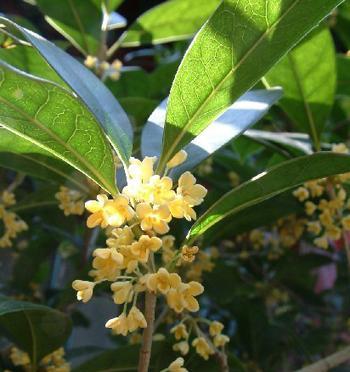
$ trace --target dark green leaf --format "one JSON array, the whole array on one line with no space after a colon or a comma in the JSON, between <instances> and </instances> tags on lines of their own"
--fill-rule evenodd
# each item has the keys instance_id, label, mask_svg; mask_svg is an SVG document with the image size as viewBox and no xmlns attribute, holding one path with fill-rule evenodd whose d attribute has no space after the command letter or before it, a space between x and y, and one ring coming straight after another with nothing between
<instances>
[{"instance_id":1,"label":"dark green leaf","mask_svg":"<svg viewBox=\"0 0 350 372\"><path fill-rule=\"evenodd\" d=\"M186 145L245 92L250 88L288 51L306 34L331 12L334 7L340 4L343 0L324 0L320 4L319 0L277 0L270 2L259 0L244 2L237 0L224 0L218 9L197 35L188 50L181 64L174 81L169 98L163 144L163 151L158 170L163 170L167 161L178 151Z\"/></svg>"},{"instance_id":2,"label":"dark green leaf","mask_svg":"<svg viewBox=\"0 0 350 372\"><path fill-rule=\"evenodd\" d=\"M50 182L54 182L62 184L68 184L74 188L87 192L88 190L82 181L82 177L75 173L74 168L71 167L66 163L52 156L51 153L36 145L3 128L0 128L0 164L2 167L12 169Z\"/></svg>"},{"instance_id":3,"label":"dark green leaf","mask_svg":"<svg viewBox=\"0 0 350 372\"><path fill-rule=\"evenodd\" d=\"M54 83L25 74L0 61L0 124L13 133L52 154L52 156L61 159L80 171L93 180L111 194L116 194L114 158L108 142L95 119L73 94Z\"/></svg>"},{"instance_id":4,"label":"dark green leaf","mask_svg":"<svg viewBox=\"0 0 350 372\"><path fill-rule=\"evenodd\" d=\"M21 349L28 352L34 365L41 359L61 346L67 339L71 331L71 323L69 317L58 311L45 306L27 302L13 300L5 297L0 297L0 326L4 331L7 337L11 340Z\"/></svg>"},{"instance_id":5,"label":"dark green leaf","mask_svg":"<svg viewBox=\"0 0 350 372\"><path fill-rule=\"evenodd\" d=\"M336 69L335 52L332 37L328 29L324 28L318 28L276 65L268 73L265 77L268 86L282 86L285 94L279 104L292 120L295 127L304 132L309 133L316 148L320 148L320 137L333 104L336 86Z\"/></svg>"},{"instance_id":6,"label":"dark green leaf","mask_svg":"<svg viewBox=\"0 0 350 372\"><path fill-rule=\"evenodd\" d=\"M338 54L337 59L338 81L337 94L350 96L350 57L348 57L343 55L339 55Z\"/></svg>"},{"instance_id":7,"label":"dark green leaf","mask_svg":"<svg viewBox=\"0 0 350 372\"><path fill-rule=\"evenodd\" d=\"M311 155L300 157L283 163L265 172L242 184L233 190L226 194L209 208L196 222L191 229L188 235L188 240L193 241L211 227L228 216L233 215L237 213L262 202L307 181L321 178L350 171L350 156L328 152L324 152Z\"/></svg>"}]
</instances>

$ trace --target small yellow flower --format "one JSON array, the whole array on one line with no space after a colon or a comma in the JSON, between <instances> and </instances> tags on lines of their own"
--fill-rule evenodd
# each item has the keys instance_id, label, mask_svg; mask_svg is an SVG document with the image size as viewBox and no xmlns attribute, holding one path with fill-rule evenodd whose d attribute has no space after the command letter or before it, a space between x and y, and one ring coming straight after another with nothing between
<instances>
[{"instance_id":1,"label":"small yellow flower","mask_svg":"<svg viewBox=\"0 0 350 372\"><path fill-rule=\"evenodd\" d=\"M145 231L149 231L153 229L156 233L161 234L166 234L169 230L168 222L170 222L171 218L170 212L167 206L163 205L158 207L154 207L152 208L149 204L145 203L141 203L137 205L136 210L137 214L141 221L141 229Z\"/></svg>"},{"instance_id":2,"label":"small yellow flower","mask_svg":"<svg viewBox=\"0 0 350 372\"><path fill-rule=\"evenodd\" d=\"M126 246L131 244L134 240L134 235L131 228L128 226L126 226L122 228L115 228L111 231L110 238L108 238L106 242L108 247L113 248L117 248L121 246Z\"/></svg>"},{"instance_id":3,"label":"small yellow flower","mask_svg":"<svg viewBox=\"0 0 350 372\"><path fill-rule=\"evenodd\" d=\"M174 200L173 200L168 204L171 215L175 218L180 219L185 218L187 221L196 220L196 213L194 210L186 200L186 199L179 195L177 195Z\"/></svg>"},{"instance_id":4,"label":"small yellow flower","mask_svg":"<svg viewBox=\"0 0 350 372\"><path fill-rule=\"evenodd\" d=\"M84 209L83 194L76 190L70 189L64 186L60 186L60 191L55 194L55 198L59 201L59 208L63 211L66 216L73 215L81 215L84 213Z\"/></svg>"},{"instance_id":5,"label":"small yellow flower","mask_svg":"<svg viewBox=\"0 0 350 372\"><path fill-rule=\"evenodd\" d=\"M221 334L222 330L223 330L224 326L221 322L216 321L212 321L209 327L209 332L212 337L217 336L215 335Z\"/></svg>"},{"instance_id":6,"label":"small yellow flower","mask_svg":"<svg viewBox=\"0 0 350 372\"><path fill-rule=\"evenodd\" d=\"M180 165L186 161L187 157L188 156L186 151L184 150L180 150L179 152L174 155L172 159L168 161L167 166L168 169L171 169Z\"/></svg>"},{"instance_id":7,"label":"small yellow flower","mask_svg":"<svg viewBox=\"0 0 350 372\"><path fill-rule=\"evenodd\" d=\"M196 348L196 351L203 359L208 360L210 355L214 354L214 351L210 346L207 341L204 337L198 337L194 339L192 343L192 346Z\"/></svg>"},{"instance_id":8,"label":"small yellow flower","mask_svg":"<svg viewBox=\"0 0 350 372\"><path fill-rule=\"evenodd\" d=\"M3 204L5 207L9 207L15 205L16 203L16 201L14 193L7 191L9 190L4 190L1 196L1 200Z\"/></svg>"},{"instance_id":9,"label":"small yellow flower","mask_svg":"<svg viewBox=\"0 0 350 372\"><path fill-rule=\"evenodd\" d=\"M187 329L185 324L181 323L171 328L170 333L174 334L175 339L178 340L183 339L187 339L189 335L188 334Z\"/></svg>"},{"instance_id":10,"label":"small yellow flower","mask_svg":"<svg viewBox=\"0 0 350 372\"><path fill-rule=\"evenodd\" d=\"M148 184L144 186L144 200L147 202L159 205L168 203L169 201L173 200L175 196L175 191L171 189L173 186L173 182L171 178L166 176L161 178L160 176L154 174L150 179Z\"/></svg>"},{"instance_id":11,"label":"small yellow flower","mask_svg":"<svg viewBox=\"0 0 350 372\"><path fill-rule=\"evenodd\" d=\"M97 248L93 254L94 258L92 264L93 269L90 273L97 281L101 280L105 280L114 281L119 276L120 270L123 266L124 262L124 256L115 249L111 248Z\"/></svg>"},{"instance_id":12,"label":"small yellow flower","mask_svg":"<svg viewBox=\"0 0 350 372\"><path fill-rule=\"evenodd\" d=\"M195 260L195 256L198 252L199 250L198 246L188 247L190 246L184 245L181 250L181 257L183 261L191 263L192 262Z\"/></svg>"},{"instance_id":13,"label":"small yellow flower","mask_svg":"<svg viewBox=\"0 0 350 372\"><path fill-rule=\"evenodd\" d=\"M85 303L89 301L91 298L93 294L93 290L95 285L95 283L87 281L78 280L74 280L72 284L73 290L74 288L77 292L77 298L80 302L80 300Z\"/></svg>"},{"instance_id":14,"label":"small yellow flower","mask_svg":"<svg viewBox=\"0 0 350 372\"><path fill-rule=\"evenodd\" d=\"M87 227L92 228L101 225L102 228L106 228L108 226L118 227L122 226L125 222L131 220L134 215L134 211L129 205L128 199L124 196L120 195L113 199L112 200L108 199L107 195L101 194L97 196L97 201L92 200L85 203L85 206L88 211L92 213L87 220Z\"/></svg>"},{"instance_id":15,"label":"small yellow flower","mask_svg":"<svg viewBox=\"0 0 350 372\"><path fill-rule=\"evenodd\" d=\"M89 55L88 55L84 61L84 65L89 68L91 69L96 67L98 63L98 61L97 57Z\"/></svg>"},{"instance_id":16,"label":"small yellow flower","mask_svg":"<svg viewBox=\"0 0 350 372\"><path fill-rule=\"evenodd\" d=\"M313 202L309 201L308 200L305 204L305 212L307 215L311 215L316 211L317 207Z\"/></svg>"},{"instance_id":17,"label":"small yellow flower","mask_svg":"<svg viewBox=\"0 0 350 372\"><path fill-rule=\"evenodd\" d=\"M206 188L201 185L196 184L196 179L191 173L187 171L180 176L178 183L177 193L183 197L188 204L192 206L196 206L202 203L205 196L206 196L207 192Z\"/></svg>"},{"instance_id":18,"label":"small yellow flower","mask_svg":"<svg viewBox=\"0 0 350 372\"><path fill-rule=\"evenodd\" d=\"M128 327L129 332L132 332L139 328L145 328L147 327L147 323L145 318L142 312L135 306L133 306L130 311L127 317L127 321Z\"/></svg>"},{"instance_id":19,"label":"small yellow flower","mask_svg":"<svg viewBox=\"0 0 350 372\"><path fill-rule=\"evenodd\" d=\"M131 245L130 249L132 254L141 262L145 263L148 261L149 255L151 251L154 252L158 251L161 247L162 243L161 239L157 237L150 237L147 235L142 235L137 242L135 242Z\"/></svg>"},{"instance_id":20,"label":"small yellow flower","mask_svg":"<svg viewBox=\"0 0 350 372\"><path fill-rule=\"evenodd\" d=\"M12 347L11 350L10 354L10 358L12 362L15 366L23 366L30 365L31 361L29 356L28 353L22 351L15 347Z\"/></svg>"},{"instance_id":21,"label":"small yellow flower","mask_svg":"<svg viewBox=\"0 0 350 372\"><path fill-rule=\"evenodd\" d=\"M217 347L221 347L226 346L224 345L230 341L230 339L227 335L219 334L214 337L213 342L216 348Z\"/></svg>"},{"instance_id":22,"label":"small yellow flower","mask_svg":"<svg viewBox=\"0 0 350 372\"><path fill-rule=\"evenodd\" d=\"M238 186L240 182L240 177L236 172L232 171L231 171L228 173L228 177L230 181L231 186L234 187Z\"/></svg>"},{"instance_id":23,"label":"small yellow flower","mask_svg":"<svg viewBox=\"0 0 350 372\"><path fill-rule=\"evenodd\" d=\"M149 274L146 280L146 285L149 290L154 292L158 291L165 295L172 288L177 289L181 284L181 277L176 273L170 273L164 268L160 268L157 273L153 274Z\"/></svg>"},{"instance_id":24,"label":"small yellow flower","mask_svg":"<svg viewBox=\"0 0 350 372\"><path fill-rule=\"evenodd\" d=\"M188 372L188 370L187 369L183 367L184 363L184 359L180 357L181 358L177 358L174 362L171 363L167 369L168 372Z\"/></svg>"},{"instance_id":25,"label":"small yellow flower","mask_svg":"<svg viewBox=\"0 0 350 372\"><path fill-rule=\"evenodd\" d=\"M309 181L304 184L305 187L309 190L311 195L313 198L320 197L323 193L325 189L324 188L321 184L320 186L320 182L319 180L315 180L313 181Z\"/></svg>"},{"instance_id":26,"label":"small yellow flower","mask_svg":"<svg viewBox=\"0 0 350 372\"><path fill-rule=\"evenodd\" d=\"M345 230L349 231L350 229L350 215L347 216L342 218L341 222L343 227L344 227Z\"/></svg>"},{"instance_id":27,"label":"small yellow flower","mask_svg":"<svg viewBox=\"0 0 350 372\"><path fill-rule=\"evenodd\" d=\"M172 235L166 235L162 237L162 245L163 249L172 249L174 246L175 241L175 237Z\"/></svg>"},{"instance_id":28,"label":"small yellow flower","mask_svg":"<svg viewBox=\"0 0 350 372\"><path fill-rule=\"evenodd\" d=\"M311 233L315 235L318 235L321 231L321 225L319 221L311 221L307 223L307 230Z\"/></svg>"},{"instance_id":29,"label":"small yellow flower","mask_svg":"<svg viewBox=\"0 0 350 372\"><path fill-rule=\"evenodd\" d=\"M126 336L129 330L128 322L125 313L122 313L121 315L115 318L109 319L105 325L106 328L110 328L116 335L120 334L124 336Z\"/></svg>"},{"instance_id":30,"label":"small yellow flower","mask_svg":"<svg viewBox=\"0 0 350 372\"><path fill-rule=\"evenodd\" d=\"M188 354L189 350L189 345L187 341L182 341L177 343L176 342L173 346L173 349L174 351L179 352L184 356Z\"/></svg>"},{"instance_id":31,"label":"small yellow flower","mask_svg":"<svg viewBox=\"0 0 350 372\"><path fill-rule=\"evenodd\" d=\"M313 240L315 241L313 241L316 246L320 248L327 249L329 244L328 241L327 235L326 237L325 235L320 237L319 237L315 239Z\"/></svg>"},{"instance_id":32,"label":"small yellow flower","mask_svg":"<svg viewBox=\"0 0 350 372\"><path fill-rule=\"evenodd\" d=\"M325 235L332 240L339 240L341 237L341 229L334 225L331 225L326 228Z\"/></svg>"},{"instance_id":33,"label":"small yellow flower","mask_svg":"<svg viewBox=\"0 0 350 372\"><path fill-rule=\"evenodd\" d=\"M294 191L293 194L300 202L302 202L309 198L309 191L304 187L300 187Z\"/></svg>"},{"instance_id":34,"label":"small yellow flower","mask_svg":"<svg viewBox=\"0 0 350 372\"><path fill-rule=\"evenodd\" d=\"M330 210L325 210L320 214L319 218L322 225L326 227L333 225L333 218L331 213Z\"/></svg>"},{"instance_id":35,"label":"small yellow flower","mask_svg":"<svg viewBox=\"0 0 350 372\"><path fill-rule=\"evenodd\" d=\"M131 282L129 281L125 281L123 282L116 282L110 285L112 286L110 287L113 292L113 299L116 304L123 304L127 302L130 303L133 297L133 286Z\"/></svg>"},{"instance_id":36,"label":"small yellow flower","mask_svg":"<svg viewBox=\"0 0 350 372\"><path fill-rule=\"evenodd\" d=\"M181 285L176 288L170 288L167 294L167 302L170 308L172 308L175 312L180 313L185 309L189 310L191 312L197 312L199 309L199 304L195 297L203 293L204 289L202 285L197 282L193 281L188 283L181 283Z\"/></svg>"},{"instance_id":37,"label":"small yellow flower","mask_svg":"<svg viewBox=\"0 0 350 372\"><path fill-rule=\"evenodd\" d=\"M344 143L338 143L340 144L336 144L332 145L332 152L338 153L342 153L345 154L349 153L349 151L347 147Z\"/></svg>"}]
</instances>

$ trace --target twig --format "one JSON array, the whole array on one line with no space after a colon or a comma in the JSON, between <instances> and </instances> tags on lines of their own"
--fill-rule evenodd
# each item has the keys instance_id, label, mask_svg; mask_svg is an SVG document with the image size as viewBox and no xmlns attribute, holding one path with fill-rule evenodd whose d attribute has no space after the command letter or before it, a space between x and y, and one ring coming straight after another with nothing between
<instances>
[{"instance_id":1,"label":"twig","mask_svg":"<svg viewBox=\"0 0 350 372\"><path fill-rule=\"evenodd\" d=\"M296 371L294 372L326 372L333 368L338 366L343 363L349 360L350 360L350 346L349 346L344 349L333 354L310 365Z\"/></svg>"},{"instance_id":2,"label":"twig","mask_svg":"<svg viewBox=\"0 0 350 372\"><path fill-rule=\"evenodd\" d=\"M217 359L219 363L221 372L229 372L228 360L227 355L225 352L217 351L219 352L216 352L215 356Z\"/></svg>"},{"instance_id":3,"label":"twig","mask_svg":"<svg viewBox=\"0 0 350 372\"><path fill-rule=\"evenodd\" d=\"M138 372L148 372L150 362L152 345L152 339L153 335L155 314L156 302L156 295L152 293L147 291L145 297L145 316L147 323L147 328L144 329L143 335L142 344L139 356Z\"/></svg>"}]
</instances>

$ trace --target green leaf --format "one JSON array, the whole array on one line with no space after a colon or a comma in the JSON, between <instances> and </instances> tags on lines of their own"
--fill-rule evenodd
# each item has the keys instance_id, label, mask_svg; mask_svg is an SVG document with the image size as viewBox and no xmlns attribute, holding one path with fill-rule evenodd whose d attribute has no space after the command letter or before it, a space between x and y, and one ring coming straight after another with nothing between
<instances>
[{"instance_id":1,"label":"green leaf","mask_svg":"<svg viewBox=\"0 0 350 372\"><path fill-rule=\"evenodd\" d=\"M269 90L256 90L248 92L238 100L216 120L207 127L203 132L184 148L188 155L187 161L172 171L172 176L175 178L185 171L192 169L233 139L240 136L245 130L253 125L262 118L274 103L281 97L282 93L281 89L273 89ZM165 119L166 107L166 99L156 109L152 114L146 124L142 133L142 156L159 156L161 152L162 138Z\"/></svg>"},{"instance_id":2,"label":"green leaf","mask_svg":"<svg viewBox=\"0 0 350 372\"><path fill-rule=\"evenodd\" d=\"M180 40L189 39L198 31L203 24L219 5L220 0L169 0L149 10L138 18L122 36L122 47L132 47L147 44L157 44Z\"/></svg>"},{"instance_id":3,"label":"green leaf","mask_svg":"<svg viewBox=\"0 0 350 372\"><path fill-rule=\"evenodd\" d=\"M337 94L342 95L350 96L350 58L346 56L341 55L337 55L337 59L338 81Z\"/></svg>"},{"instance_id":4,"label":"green leaf","mask_svg":"<svg viewBox=\"0 0 350 372\"><path fill-rule=\"evenodd\" d=\"M323 152L315 154L301 157L285 162L262 173L237 187L233 190L226 194L210 207L196 222L192 227L187 238L191 242L221 220L262 202L307 181L348 172L350 171L350 156L328 152Z\"/></svg>"},{"instance_id":5,"label":"green leaf","mask_svg":"<svg viewBox=\"0 0 350 372\"><path fill-rule=\"evenodd\" d=\"M87 192L89 191L85 185L81 175L66 163L52 156L52 154L15 134L3 128L0 128L0 166L30 175L48 182L53 182L61 184L67 184L73 188Z\"/></svg>"},{"instance_id":6,"label":"green leaf","mask_svg":"<svg viewBox=\"0 0 350 372\"><path fill-rule=\"evenodd\" d=\"M73 94L54 83L25 74L0 61L0 124L13 133L52 154L52 156L63 160L93 180L111 194L116 194L114 161L112 152L108 142L95 119Z\"/></svg>"},{"instance_id":7,"label":"green leaf","mask_svg":"<svg viewBox=\"0 0 350 372\"><path fill-rule=\"evenodd\" d=\"M23 301L17 301L1 296L0 299L0 326L4 331L7 337L11 340L21 349L25 351L30 355L33 365L36 365L43 357L57 349L64 344L71 332L71 322L68 316L58 311L45 306Z\"/></svg>"},{"instance_id":8,"label":"green leaf","mask_svg":"<svg viewBox=\"0 0 350 372\"><path fill-rule=\"evenodd\" d=\"M267 73L265 80L268 86L282 86L285 94L279 104L291 119L296 128L304 132L309 133L316 148L320 149L320 136L324 128L334 100L337 79L335 53L332 37L329 30L325 28L318 28Z\"/></svg>"},{"instance_id":9,"label":"green leaf","mask_svg":"<svg viewBox=\"0 0 350 372\"><path fill-rule=\"evenodd\" d=\"M350 36L349 32L350 22L350 5L349 1L345 1L339 8L336 15L335 24L334 28L337 35L343 43L345 47L345 48L350 49Z\"/></svg>"},{"instance_id":10,"label":"green leaf","mask_svg":"<svg viewBox=\"0 0 350 372\"><path fill-rule=\"evenodd\" d=\"M15 47L6 49L0 47L0 60L1 60L23 71L31 74L35 76L43 78L57 83L62 86L67 87L67 86L64 82L46 62L34 48L30 46L19 45Z\"/></svg>"},{"instance_id":11,"label":"green leaf","mask_svg":"<svg viewBox=\"0 0 350 372\"><path fill-rule=\"evenodd\" d=\"M86 55L96 55L99 49L102 20L102 11L100 6L92 0L62 0L58 1L46 0L36 0L36 4L44 14L46 20L50 25L67 39L79 50Z\"/></svg>"},{"instance_id":12,"label":"green leaf","mask_svg":"<svg viewBox=\"0 0 350 372\"><path fill-rule=\"evenodd\" d=\"M224 0L218 9L196 36L188 50L181 64L173 83L169 99L163 142L163 151L158 170L162 170L169 159L203 130L210 123L229 107L238 98L249 89L287 52L307 33L329 14L334 7L340 4L343 0L325 0L321 2L317 0L277 0L270 2L263 0L255 0L247 2L236 0Z\"/></svg>"},{"instance_id":13,"label":"green leaf","mask_svg":"<svg viewBox=\"0 0 350 372\"><path fill-rule=\"evenodd\" d=\"M109 140L123 163L127 164L131 155L133 134L131 125L126 114L114 96L96 76L72 57L47 40L34 33L27 30L4 18L0 17L1 23L5 25L11 33L19 33L30 43L35 47L48 63L81 99L103 128Z\"/></svg>"}]
</instances>

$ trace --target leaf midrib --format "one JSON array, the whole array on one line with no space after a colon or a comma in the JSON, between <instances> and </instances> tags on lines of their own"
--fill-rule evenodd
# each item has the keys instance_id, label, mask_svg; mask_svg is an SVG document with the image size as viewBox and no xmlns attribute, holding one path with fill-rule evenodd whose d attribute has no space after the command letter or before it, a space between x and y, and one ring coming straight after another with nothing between
<instances>
[{"instance_id":1,"label":"leaf midrib","mask_svg":"<svg viewBox=\"0 0 350 372\"><path fill-rule=\"evenodd\" d=\"M188 122L183 128L179 135L174 141L170 147L168 152L164 155L163 164L168 160L170 156L169 156L187 132L188 127L190 126L200 113L203 108L212 97L220 88L226 81L229 78L236 72L245 61L270 33L289 13L301 0L295 0L290 6L281 16L277 21L268 28L254 44L245 54L234 68L230 70L227 74L216 87L201 104L197 109L192 117Z\"/></svg>"},{"instance_id":2,"label":"leaf midrib","mask_svg":"<svg viewBox=\"0 0 350 372\"><path fill-rule=\"evenodd\" d=\"M49 129L36 119L31 117L24 111L20 108L4 98L0 96L0 102L2 102L6 105L10 106L30 122L36 126L44 131L55 140L74 155L80 162L96 176L99 181L105 188L107 185L111 192L114 189L104 178L101 174L95 172L97 168L91 167L89 163L85 161L85 159L70 146L66 143ZM31 137L27 136L3 123L1 124L12 132L33 143L51 153L74 167L77 167L72 162L65 157L49 148L47 146ZM86 172L79 170L87 176Z\"/></svg>"}]
</instances>

